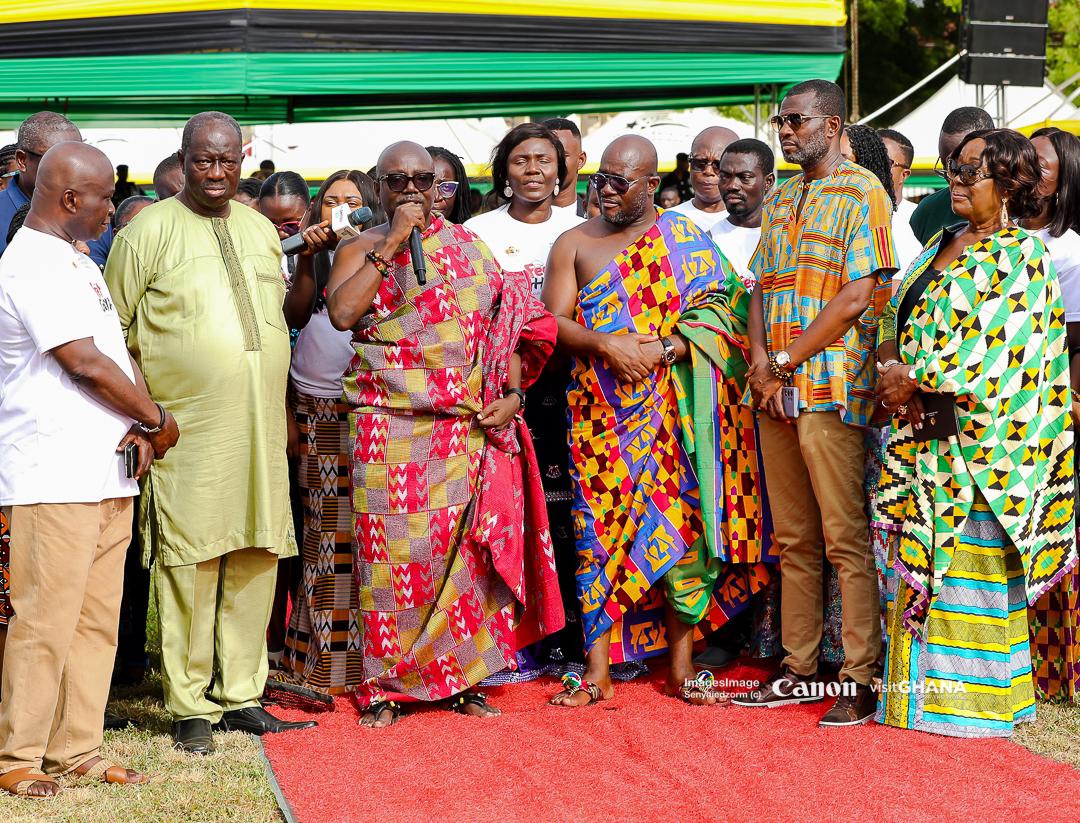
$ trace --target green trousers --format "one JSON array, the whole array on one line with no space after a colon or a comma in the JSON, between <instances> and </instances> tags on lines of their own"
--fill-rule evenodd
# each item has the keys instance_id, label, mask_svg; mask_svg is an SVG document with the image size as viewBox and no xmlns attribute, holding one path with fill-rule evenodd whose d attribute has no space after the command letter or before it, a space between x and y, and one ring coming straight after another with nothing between
<instances>
[{"instance_id":1,"label":"green trousers","mask_svg":"<svg viewBox=\"0 0 1080 823\"><path fill-rule=\"evenodd\" d=\"M202 718L216 724L223 712L258 705L268 673L266 633L275 591L278 557L262 548L247 548L196 564L169 567L156 562L154 577L161 637L163 685L166 709L176 720Z\"/></svg>"}]
</instances>

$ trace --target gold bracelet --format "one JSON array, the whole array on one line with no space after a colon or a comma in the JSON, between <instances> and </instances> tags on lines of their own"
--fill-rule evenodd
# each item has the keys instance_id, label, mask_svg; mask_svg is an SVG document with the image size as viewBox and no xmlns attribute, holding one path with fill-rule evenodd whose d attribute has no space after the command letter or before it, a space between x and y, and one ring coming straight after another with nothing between
<instances>
[{"instance_id":1,"label":"gold bracelet","mask_svg":"<svg viewBox=\"0 0 1080 823\"><path fill-rule=\"evenodd\" d=\"M1070 389L1072 397L1074 402L1080 402L1080 391L1074 388Z\"/></svg>"}]
</instances>

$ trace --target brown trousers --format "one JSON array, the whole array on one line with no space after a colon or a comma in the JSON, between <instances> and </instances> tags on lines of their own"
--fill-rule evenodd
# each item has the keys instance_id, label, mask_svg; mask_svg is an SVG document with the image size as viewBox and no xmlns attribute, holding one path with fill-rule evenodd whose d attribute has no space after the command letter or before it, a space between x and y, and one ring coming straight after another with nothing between
<instances>
[{"instance_id":1,"label":"brown trousers","mask_svg":"<svg viewBox=\"0 0 1080 823\"><path fill-rule=\"evenodd\" d=\"M70 770L98 753L102 741L104 716L115 658L125 557L132 529L132 498L119 498L91 504L42 504L10 507L8 517L11 529L10 573L11 601L15 614L9 623L0 704L0 773L23 767L38 767L52 774Z\"/></svg>"},{"instance_id":2,"label":"brown trousers","mask_svg":"<svg viewBox=\"0 0 1080 823\"><path fill-rule=\"evenodd\" d=\"M842 636L845 659L839 678L869 685L874 675L881 645L878 584L873 556L870 549L864 489L865 437L863 429L844 424L837 411L804 413L793 424L775 421L763 414L759 415L760 439L774 529L780 549L782 642L787 654L782 664L793 672L804 676L816 674L823 627L823 554L837 570L842 597Z\"/></svg>"}]
</instances>

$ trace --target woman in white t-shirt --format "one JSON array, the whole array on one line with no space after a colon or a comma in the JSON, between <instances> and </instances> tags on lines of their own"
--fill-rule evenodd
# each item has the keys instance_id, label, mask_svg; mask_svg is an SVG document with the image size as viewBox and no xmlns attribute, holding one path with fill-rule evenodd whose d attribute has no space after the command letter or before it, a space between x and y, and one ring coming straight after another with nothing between
<instances>
[{"instance_id":1,"label":"woman in white t-shirt","mask_svg":"<svg viewBox=\"0 0 1080 823\"><path fill-rule=\"evenodd\" d=\"M465 223L491 250L504 271L524 271L530 279L533 294L539 297L544 284L547 258L552 245L562 233L584 221L572 210L553 207L560 180L567 178L564 148L556 135L542 124L528 123L513 128L496 147L492 161L492 179L496 195L505 202L499 208L474 217ZM519 670L509 675L495 675L501 679L529 679L554 666L548 673L560 673L564 664L583 661L583 640L574 577L577 561L571 514L572 493L567 432L566 393L569 382L569 363L555 355L539 379L527 392L524 417L533 437L544 489L568 627L519 654Z\"/></svg>"},{"instance_id":2,"label":"woman in white t-shirt","mask_svg":"<svg viewBox=\"0 0 1080 823\"><path fill-rule=\"evenodd\" d=\"M1037 192L1040 203L1040 214L1021 220L1021 226L1039 237L1047 247L1060 283L1070 350L1073 420L1080 426L1080 403L1077 390L1080 386L1080 139L1058 128L1044 128L1034 132L1031 141L1039 158L1041 179ZM1080 704L1080 570L1075 568L1040 598L1029 612L1032 618L1031 647L1036 697Z\"/></svg>"},{"instance_id":3,"label":"woman in white t-shirt","mask_svg":"<svg viewBox=\"0 0 1080 823\"><path fill-rule=\"evenodd\" d=\"M352 211L366 205L376 212L367 226L384 222L371 178L361 171L340 170L329 176L317 193L303 222L308 248L299 255L284 309L290 328L301 330L291 358L289 402L298 442L289 444L299 460L298 478L303 510L303 529L299 539L302 570L286 635L282 665L288 677L306 687L339 695L362 680L362 652L358 645L358 593L352 569L352 524L349 491L348 406L342 402L342 376L353 355L351 332L334 330L328 317L324 293L337 240L320 222L330 220L332 209L346 203Z\"/></svg>"}]
</instances>

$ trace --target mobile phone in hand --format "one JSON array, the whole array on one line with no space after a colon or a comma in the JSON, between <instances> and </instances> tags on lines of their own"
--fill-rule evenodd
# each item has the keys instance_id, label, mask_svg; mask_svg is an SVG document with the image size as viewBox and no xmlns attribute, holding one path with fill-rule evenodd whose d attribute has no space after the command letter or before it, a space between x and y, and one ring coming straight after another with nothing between
<instances>
[{"instance_id":1,"label":"mobile phone in hand","mask_svg":"<svg viewBox=\"0 0 1080 823\"><path fill-rule=\"evenodd\" d=\"M138 445L134 442L130 442L124 449L123 453L126 477L131 478L135 478L137 473L139 460L139 454Z\"/></svg>"},{"instance_id":2,"label":"mobile phone in hand","mask_svg":"<svg viewBox=\"0 0 1080 823\"><path fill-rule=\"evenodd\" d=\"M783 414L789 419L797 419L800 413L799 402L799 392L797 386L785 386L781 388L781 401Z\"/></svg>"}]
</instances>

